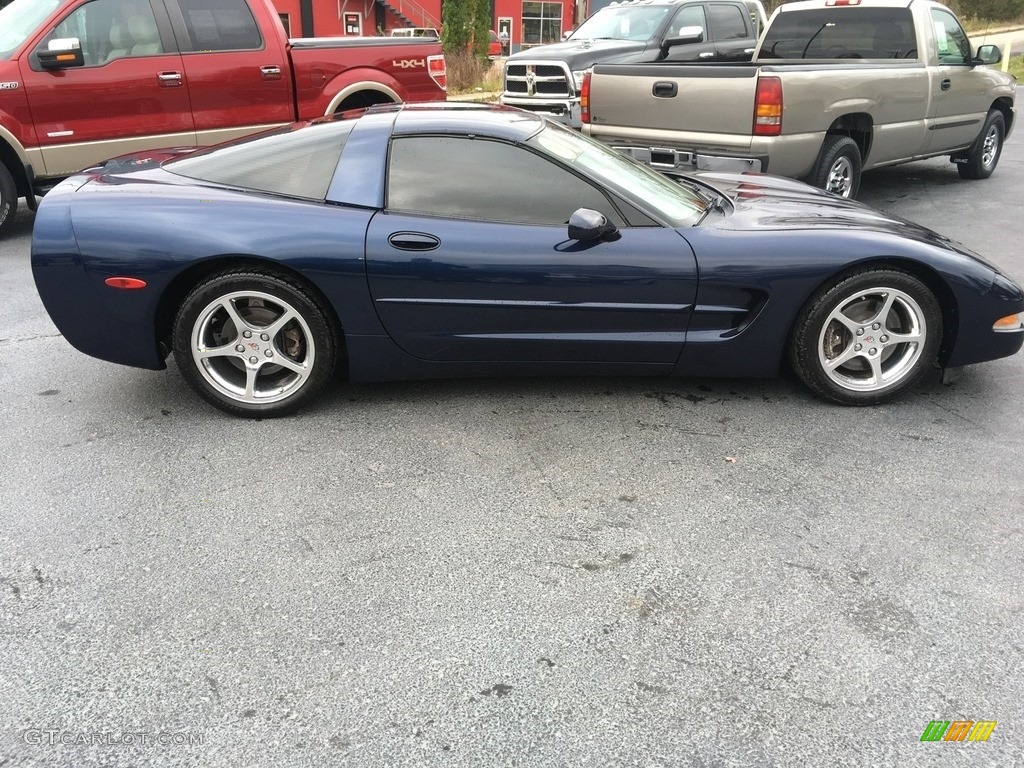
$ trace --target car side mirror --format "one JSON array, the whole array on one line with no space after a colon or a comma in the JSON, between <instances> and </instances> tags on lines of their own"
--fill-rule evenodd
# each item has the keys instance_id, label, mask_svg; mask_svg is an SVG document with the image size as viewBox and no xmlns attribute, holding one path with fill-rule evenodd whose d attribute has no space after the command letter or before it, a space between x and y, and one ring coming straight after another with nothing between
<instances>
[{"instance_id":1,"label":"car side mirror","mask_svg":"<svg viewBox=\"0 0 1024 768\"><path fill-rule=\"evenodd\" d=\"M562 33L561 38L562 41L565 41L569 39L572 33L572 30L567 30Z\"/></svg>"},{"instance_id":2,"label":"car side mirror","mask_svg":"<svg viewBox=\"0 0 1024 768\"><path fill-rule=\"evenodd\" d=\"M590 241L605 237L617 231L615 225L610 223L604 215L595 210L584 208L580 208L571 214L568 224L568 237L573 240L584 241Z\"/></svg>"},{"instance_id":3,"label":"car side mirror","mask_svg":"<svg viewBox=\"0 0 1024 768\"><path fill-rule=\"evenodd\" d=\"M699 26L689 26L681 28L675 36L669 37L664 40L662 47L666 49L676 45L690 44L703 42L704 38L704 29Z\"/></svg>"},{"instance_id":4,"label":"car side mirror","mask_svg":"<svg viewBox=\"0 0 1024 768\"><path fill-rule=\"evenodd\" d=\"M79 38L71 38L59 38L50 40L46 49L38 52L39 65L45 69L57 69L84 66L85 62Z\"/></svg>"},{"instance_id":5,"label":"car side mirror","mask_svg":"<svg viewBox=\"0 0 1024 768\"><path fill-rule=\"evenodd\" d=\"M980 46L974 59L974 63L990 65L999 63L1002 59L1002 53L998 46L989 44Z\"/></svg>"}]
</instances>

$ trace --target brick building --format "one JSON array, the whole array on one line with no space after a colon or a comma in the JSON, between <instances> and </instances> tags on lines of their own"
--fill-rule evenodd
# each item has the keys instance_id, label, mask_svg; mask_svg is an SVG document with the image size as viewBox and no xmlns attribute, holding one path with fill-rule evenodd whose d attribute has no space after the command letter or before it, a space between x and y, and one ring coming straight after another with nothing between
<instances>
[{"instance_id":1,"label":"brick building","mask_svg":"<svg viewBox=\"0 0 1024 768\"><path fill-rule=\"evenodd\" d=\"M391 29L405 27L424 27L441 29L441 0L273 0L291 37L389 34ZM508 30L512 52L529 46L558 41L563 32L570 30L586 17L589 9L596 10L610 0L491 0L492 28L497 31Z\"/></svg>"}]
</instances>

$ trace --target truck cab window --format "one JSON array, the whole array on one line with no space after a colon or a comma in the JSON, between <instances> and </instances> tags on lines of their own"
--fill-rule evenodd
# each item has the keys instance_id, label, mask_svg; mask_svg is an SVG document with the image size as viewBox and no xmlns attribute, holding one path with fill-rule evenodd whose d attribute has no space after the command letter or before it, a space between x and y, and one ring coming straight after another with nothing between
<instances>
[{"instance_id":1,"label":"truck cab window","mask_svg":"<svg viewBox=\"0 0 1024 768\"><path fill-rule=\"evenodd\" d=\"M671 24L670 31L667 37L678 36L681 30L687 27L699 26L704 32L704 41L709 40L708 29L704 9L702 5L684 5L677 13Z\"/></svg>"},{"instance_id":2,"label":"truck cab window","mask_svg":"<svg viewBox=\"0 0 1024 768\"><path fill-rule=\"evenodd\" d=\"M149 0L94 0L79 7L61 21L43 43L44 48L50 39L79 38L86 66L100 66L120 58L158 55L164 52L157 24Z\"/></svg>"},{"instance_id":3,"label":"truck cab window","mask_svg":"<svg viewBox=\"0 0 1024 768\"><path fill-rule=\"evenodd\" d=\"M748 37L747 27L743 13L737 5L712 3L708 7L708 11L712 40L719 41L737 39L742 39Z\"/></svg>"},{"instance_id":4,"label":"truck cab window","mask_svg":"<svg viewBox=\"0 0 1024 768\"><path fill-rule=\"evenodd\" d=\"M965 64L969 62L971 57L971 47L970 42L956 18L949 13L938 9L932 9L931 14L935 31L936 47L936 52L939 64Z\"/></svg>"},{"instance_id":5,"label":"truck cab window","mask_svg":"<svg viewBox=\"0 0 1024 768\"><path fill-rule=\"evenodd\" d=\"M203 52L260 49L262 45L262 38L256 22L245 0L177 0L188 36L192 51Z\"/></svg>"}]
</instances>

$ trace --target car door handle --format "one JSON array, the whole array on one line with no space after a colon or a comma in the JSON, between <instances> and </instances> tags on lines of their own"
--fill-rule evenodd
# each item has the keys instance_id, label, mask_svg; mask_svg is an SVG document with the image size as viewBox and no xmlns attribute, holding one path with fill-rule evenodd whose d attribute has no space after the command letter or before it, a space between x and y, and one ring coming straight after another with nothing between
<instances>
[{"instance_id":1,"label":"car door handle","mask_svg":"<svg viewBox=\"0 0 1024 768\"><path fill-rule=\"evenodd\" d=\"M951 88L951 79L945 77L940 83L940 87L942 91L949 91Z\"/></svg>"},{"instance_id":2,"label":"car door handle","mask_svg":"<svg viewBox=\"0 0 1024 768\"><path fill-rule=\"evenodd\" d=\"M280 67L275 65L261 66L260 69L261 77L265 80L277 80L281 78L282 71Z\"/></svg>"},{"instance_id":3,"label":"car door handle","mask_svg":"<svg viewBox=\"0 0 1024 768\"><path fill-rule=\"evenodd\" d=\"M178 72L161 72L157 74L159 85L162 87L178 87L182 86L182 75Z\"/></svg>"},{"instance_id":4,"label":"car door handle","mask_svg":"<svg viewBox=\"0 0 1024 768\"><path fill-rule=\"evenodd\" d=\"M399 250L414 251L430 251L439 247L441 243L440 239L432 235L416 232L396 232L389 236L388 241L391 246Z\"/></svg>"},{"instance_id":5,"label":"car door handle","mask_svg":"<svg viewBox=\"0 0 1024 768\"><path fill-rule=\"evenodd\" d=\"M747 48L745 49L744 50L744 54L747 55L751 55L755 52L755 48Z\"/></svg>"},{"instance_id":6,"label":"car door handle","mask_svg":"<svg viewBox=\"0 0 1024 768\"><path fill-rule=\"evenodd\" d=\"M652 90L653 97L662 98L672 98L676 96L678 92L678 84L670 81L660 81L654 83Z\"/></svg>"},{"instance_id":7,"label":"car door handle","mask_svg":"<svg viewBox=\"0 0 1024 768\"><path fill-rule=\"evenodd\" d=\"M711 50L706 52L702 52L698 54L698 59L708 59L713 58L715 54Z\"/></svg>"}]
</instances>

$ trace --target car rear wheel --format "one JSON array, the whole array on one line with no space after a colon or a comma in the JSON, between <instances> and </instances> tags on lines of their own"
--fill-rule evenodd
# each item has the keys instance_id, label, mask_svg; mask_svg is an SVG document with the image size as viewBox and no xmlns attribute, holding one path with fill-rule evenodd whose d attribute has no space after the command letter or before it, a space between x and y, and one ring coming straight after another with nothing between
<instances>
[{"instance_id":1,"label":"car rear wheel","mask_svg":"<svg viewBox=\"0 0 1024 768\"><path fill-rule=\"evenodd\" d=\"M856 197L859 187L861 177L862 161L858 145L850 137L839 135L827 135L819 159L809 179L810 183L840 197L852 199Z\"/></svg>"},{"instance_id":2,"label":"car rear wheel","mask_svg":"<svg viewBox=\"0 0 1024 768\"><path fill-rule=\"evenodd\" d=\"M174 324L173 350L182 375L204 399L230 414L256 418L284 416L303 407L318 395L330 379L335 365L337 344L327 313L316 297L298 282L270 273L246 270L220 274L198 285L183 301Z\"/></svg>"},{"instance_id":3,"label":"car rear wheel","mask_svg":"<svg viewBox=\"0 0 1024 768\"><path fill-rule=\"evenodd\" d=\"M1001 154L1005 130L1005 123L1002 113L997 110L991 110L988 114L981 133L977 140L968 153L966 162L958 163L957 168L961 177L967 179L985 179L993 174Z\"/></svg>"},{"instance_id":4,"label":"car rear wheel","mask_svg":"<svg viewBox=\"0 0 1024 768\"><path fill-rule=\"evenodd\" d=\"M917 278L900 270L872 268L850 273L822 288L808 302L796 320L790 346L790 360L797 374L813 392L826 399L845 405L867 405L885 402L914 385L926 371L935 366L942 333L941 309L933 293Z\"/></svg>"},{"instance_id":5,"label":"car rear wheel","mask_svg":"<svg viewBox=\"0 0 1024 768\"><path fill-rule=\"evenodd\" d=\"M4 164L0 161L0 234L4 233L13 223L18 205L17 189L13 178L10 172Z\"/></svg>"}]
</instances>

